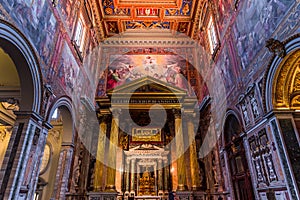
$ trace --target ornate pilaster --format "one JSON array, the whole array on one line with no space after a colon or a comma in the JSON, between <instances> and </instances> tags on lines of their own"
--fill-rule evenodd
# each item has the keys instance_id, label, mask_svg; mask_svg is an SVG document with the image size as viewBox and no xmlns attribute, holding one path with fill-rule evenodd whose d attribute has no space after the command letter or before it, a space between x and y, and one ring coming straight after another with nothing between
<instances>
[{"instance_id":1,"label":"ornate pilaster","mask_svg":"<svg viewBox=\"0 0 300 200\"><path fill-rule=\"evenodd\" d=\"M112 111L112 119L110 136L109 149L108 153L110 154L108 155L107 156L108 160L107 173L107 178L105 190L110 191L115 191L115 187L116 167L116 151L118 146L119 126L119 120L120 110L116 109L115 109L113 110Z\"/></svg>"},{"instance_id":2,"label":"ornate pilaster","mask_svg":"<svg viewBox=\"0 0 300 200\"><path fill-rule=\"evenodd\" d=\"M162 160L160 160L162 159L158 160L158 194L159 196L163 196L163 171L162 164Z\"/></svg>"},{"instance_id":3,"label":"ornate pilaster","mask_svg":"<svg viewBox=\"0 0 300 200\"><path fill-rule=\"evenodd\" d=\"M103 163L105 152L106 137L107 125L108 116L106 115L104 116L102 116L101 119L99 130L99 134L98 141L96 158L95 169L95 174L94 187L94 191L102 191L103 189Z\"/></svg>"},{"instance_id":4,"label":"ornate pilaster","mask_svg":"<svg viewBox=\"0 0 300 200\"><path fill-rule=\"evenodd\" d=\"M136 161L137 160L133 159L131 161L131 175L130 186L131 192L130 190L130 195L133 196L135 195L135 169Z\"/></svg>"},{"instance_id":5,"label":"ornate pilaster","mask_svg":"<svg viewBox=\"0 0 300 200\"><path fill-rule=\"evenodd\" d=\"M43 149L45 142L46 136L44 136L42 131L41 124L42 119L41 116L31 111L27 112L22 112L14 111L17 117L5 155L5 157L1 167L0 176L0 199L19 199L20 193L24 198L32 199L35 191L35 184L37 180L38 172L40 163L40 159L42 155Z\"/></svg>"},{"instance_id":6,"label":"ornate pilaster","mask_svg":"<svg viewBox=\"0 0 300 200\"><path fill-rule=\"evenodd\" d=\"M32 190L28 190L27 195L28 199L33 198L34 194L38 181L39 172L40 172L41 159L43 155L46 141L47 135L48 130L44 130L36 127L35 132L33 137L32 146L30 152L28 163L26 166L25 174L24 175L24 179L23 183L21 187L21 190L25 188L32 188Z\"/></svg>"},{"instance_id":7,"label":"ornate pilaster","mask_svg":"<svg viewBox=\"0 0 300 200\"><path fill-rule=\"evenodd\" d=\"M194 118L195 113L185 113L188 121L187 120L188 136L189 142L190 164L191 174L192 190L197 191L200 187L199 167L199 165L198 167L196 148L195 135Z\"/></svg>"},{"instance_id":8,"label":"ornate pilaster","mask_svg":"<svg viewBox=\"0 0 300 200\"><path fill-rule=\"evenodd\" d=\"M173 111L175 119L175 130L176 144L176 148L177 164L178 182L178 186L177 190L182 191L186 190L187 189L186 182L185 160L184 155L184 140L182 130L182 123L181 114L180 110L176 109L173 109Z\"/></svg>"},{"instance_id":9,"label":"ornate pilaster","mask_svg":"<svg viewBox=\"0 0 300 200\"><path fill-rule=\"evenodd\" d=\"M73 156L74 148L73 144L65 143L63 143L61 147L61 149L59 157L59 161L57 170L56 175L56 179L53 193L52 197L55 199L65 199L65 197L68 186L69 177L71 166Z\"/></svg>"}]
</instances>

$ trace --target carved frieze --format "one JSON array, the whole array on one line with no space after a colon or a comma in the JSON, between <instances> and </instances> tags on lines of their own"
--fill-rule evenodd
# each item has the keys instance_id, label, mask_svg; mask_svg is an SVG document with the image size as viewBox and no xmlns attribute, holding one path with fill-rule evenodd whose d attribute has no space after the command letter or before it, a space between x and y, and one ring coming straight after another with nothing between
<instances>
[{"instance_id":1,"label":"carved frieze","mask_svg":"<svg viewBox=\"0 0 300 200\"><path fill-rule=\"evenodd\" d=\"M278 180L272 157L272 148L270 140L269 140L265 129L263 129L254 135L249 138L250 151L254 168L255 169L258 187L260 187L260 184L269 185L273 182Z\"/></svg>"},{"instance_id":2,"label":"carved frieze","mask_svg":"<svg viewBox=\"0 0 300 200\"><path fill-rule=\"evenodd\" d=\"M255 84L251 84L247 89L247 90L244 94L240 95L239 99L239 103L238 103L242 114L245 126L246 127L250 125L251 123L254 124L257 119L261 116L261 108L258 99L259 99L256 87L258 86Z\"/></svg>"}]
</instances>

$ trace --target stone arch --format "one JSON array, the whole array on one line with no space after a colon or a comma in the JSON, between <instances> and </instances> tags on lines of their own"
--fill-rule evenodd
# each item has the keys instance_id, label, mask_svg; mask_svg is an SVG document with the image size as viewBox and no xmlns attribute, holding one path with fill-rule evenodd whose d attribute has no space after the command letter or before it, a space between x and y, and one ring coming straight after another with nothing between
<instances>
[{"instance_id":1,"label":"stone arch","mask_svg":"<svg viewBox=\"0 0 300 200\"><path fill-rule=\"evenodd\" d=\"M11 58L15 64L20 79L21 99L19 103L20 111L31 111L39 114L42 104L42 76L40 66L36 55L31 45L22 33L19 31L12 25L5 21L0 20L0 41L1 47Z\"/></svg>"},{"instance_id":2,"label":"stone arch","mask_svg":"<svg viewBox=\"0 0 300 200\"><path fill-rule=\"evenodd\" d=\"M223 144L224 150L222 153L224 157L225 161L226 171L228 180L227 183L231 189L230 194L231 192L232 199L253 199L254 197L251 180L249 168L249 164L246 157L244 144L243 139L244 136L242 124L239 115L232 110L228 110L225 116L225 119L223 125Z\"/></svg>"},{"instance_id":3,"label":"stone arch","mask_svg":"<svg viewBox=\"0 0 300 200\"><path fill-rule=\"evenodd\" d=\"M227 136L225 132L226 126L228 126L228 119L231 118L235 118L237 123L240 125L239 135L241 133L243 129L242 128L242 122L240 117L234 110L230 109L226 111L226 113L223 120L222 129L223 134L222 135L222 140L221 144L224 148L225 147L227 142L226 143L227 137Z\"/></svg>"},{"instance_id":4,"label":"stone arch","mask_svg":"<svg viewBox=\"0 0 300 200\"><path fill-rule=\"evenodd\" d=\"M43 179L48 184L39 191L41 195L39 199L51 199L49 198L61 199L65 197L65 193L69 185L63 183L68 182L70 176L71 164L73 157L75 134L76 132L74 122L76 120L73 120L75 115L71 99L67 96L62 96L53 102L47 114L47 122L51 124L52 128L48 131L47 142L51 147L52 145L51 152L52 161L48 161L49 167L44 171L40 174L39 178ZM54 116L55 111L57 113L55 117Z\"/></svg>"},{"instance_id":5,"label":"stone arch","mask_svg":"<svg viewBox=\"0 0 300 200\"><path fill-rule=\"evenodd\" d=\"M73 107L72 102L70 98L66 96L63 96L56 100L52 105L49 110L49 113L47 113L47 118L46 118L48 123L51 123L51 118L53 114L56 109L59 109L60 111L61 116L64 123L64 125L63 132L67 134L63 134L63 142L73 143L74 139L75 129L74 119L75 116Z\"/></svg>"},{"instance_id":6,"label":"stone arch","mask_svg":"<svg viewBox=\"0 0 300 200\"><path fill-rule=\"evenodd\" d=\"M22 195L32 195L31 192L35 190L33 186L34 174L33 172L39 164L37 158L39 154L37 146L42 139L41 129L43 119L41 115L43 87L43 80L40 65L37 56L33 47L23 34L13 25L1 19L0 20L0 45L2 53L5 57L9 57L10 64L8 66L15 71L9 74L14 78L18 78L19 82L10 93L11 82L6 84L1 92L1 102L11 104L17 108L12 110L11 117L12 120L8 124L13 127L11 131L5 151L4 159L9 162L3 162L1 166L0 181L0 199L15 199L22 193ZM24 183L28 185L29 191L22 191L18 189ZM30 163L33 167L29 168ZM16 152L25 152L20 154Z\"/></svg>"},{"instance_id":7,"label":"stone arch","mask_svg":"<svg viewBox=\"0 0 300 200\"><path fill-rule=\"evenodd\" d=\"M265 102L265 111L268 112L274 109L294 109L300 106L300 101L298 104L298 97L300 100L300 88L297 84L297 82L299 86L300 78L300 33L284 41L287 56L283 58L274 55L270 62L269 67L266 73L263 88L265 92L264 100Z\"/></svg>"}]
</instances>

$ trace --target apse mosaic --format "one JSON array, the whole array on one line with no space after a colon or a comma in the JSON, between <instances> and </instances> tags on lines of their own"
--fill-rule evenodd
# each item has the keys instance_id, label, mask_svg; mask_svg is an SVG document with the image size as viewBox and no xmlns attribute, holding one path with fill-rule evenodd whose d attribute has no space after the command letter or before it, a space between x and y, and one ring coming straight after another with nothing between
<instances>
[{"instance_id":1,"label":"apse mosaic","mask_svg":"<svg viewBox=\"0 0 300 200\"><path fill-rule=\"evenodd\" d=\"M107 81L107 88L108 90L146 76L149 76L154 78L168 83L185 90L188 90L188 82L186 78L186 69L187 61L179 56L175 55L114 55L110 57L110 64L108 68Z\"/></svg>"}]
</instances>

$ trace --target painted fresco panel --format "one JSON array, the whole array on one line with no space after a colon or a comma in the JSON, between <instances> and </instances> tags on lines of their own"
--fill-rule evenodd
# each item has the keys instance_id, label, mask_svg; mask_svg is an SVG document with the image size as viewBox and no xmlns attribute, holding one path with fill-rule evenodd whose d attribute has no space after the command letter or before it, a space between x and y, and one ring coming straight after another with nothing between
<instances>
[{"instance_id":1,"label":"painted fresco panel","mask_svg":"<svg viewBox=\"0 0 300 200\"><path fill-rule=\"evenodd\" d=\"M237 18L235 25L235 34L237 46L238 53L241 58L241 64L243 69L245 69L249 63L255 56L257 52L253 51L256 49L261 49L265 45L265 41L271 36L271 34L275 29L284 15L288 12L287 11L294 1L295 0L269 0L265 1L259 0L250 0L246 1L242 4L242 8Z\"/></svg>"},{"instance_id":2,"label":"painted fresco panel","mask_svg":"<svg viewBox=\"0 0 300 200\"><path fill-rule=\"evenodd\" d=\"M230 14L232 10L233 6L233 0L217 0L218 16L218 22L221 31L223 30L228 23L230 19Z\"/></svg>"},{"instance_id":3,"label":"painted fresco panel","mask_svg":"<svg viewBox=\"0 0 300 200\"><path fill-rule=\"evenodd\" d=\"M73 92L74 94L74 90L80 83L80 81L77 81L77 79L79 71L79 67L75 59L67 42L64 42L61 54L61 57L58 65L57 74L57 79L58 77L60 83L67 93L72 96Z\"/></svg>"},{"instance_id":4,"label":"painted fresco panel","mask_svg":"<svg viewBox=\"0 0 300 200\"><path fill-rule=\"evenodd\" d=\"M93 80L91 80L85 72L86 71L81 70L78 77L77 82L78 82L77 87L82 87L82 92L77 94L81 96L81 97L83 96L87 98L92 102L94 102L96 87L94 85ZM78 85L80 84L81 86ZM75 95L77 95L76 93Z\"/></svg>"},{"instance_id":5,"label":"painted fresco panel","mask_svg":"<svg viewBox=\"0 0 300 200\"><path fill-rule=\"evenodd\" d=\"M98 97L105 96L106 94L106 88L105 90L106 82L106 78L103 76L101 76L101 78L99 80L96 92L96 96Z\"/></svg>"},{"instance_id":6,"label":"painted fresco panel","mask_svg":"<svg viewBox=\"0 0 300 200\"><path fill-rule=\"evenodd\" d=\"M78 9L75 9L76 5L76 0L61 0L59 1L58 2L57 9L60 14L61 17L67 31L71 34L75 17L76 11Z\"/></svg>"},{"instance_id":7,"label":"painted fresco panel","mask_svg":"<svg viewBox=\"0 0 300 200\"><path fill-rule=\"evenodd\" d=\"M107 80L107 90L111 89L121 85L146 76L150 76L157 79L168 83L183 89L188 89L188 83L186 77L186 60L176 55L112 55L110 58L110 64L108 69Z\"/></svg>"},{"instance_id":8,"label":"painted fresco panel","mask_svg":"<svg viewBox=\"0 0 300 200\"><path fill-rule=\"evenodd\" d=\"M46 66L49 66L53 53L52 54L55 44L56 33L57 27L57 22L47 1L45 0L8 0L1 3L4 8L8 13L12 17L22 30L23 33L29 38L41 57L41 58L45 63ZM43 68L45 71L48 68Z\"/></svg>"},{"instance_id":9,"label":"painted fresco panel","mask_svg":"<svg viewBox=\"0 0 300 200\"><path fill-rule=\"evenodd\" d=\"M225 43L224 46L223 50L220 56L220 60L218 61L218 65L220 70L221 76L224 82L224 85L227 92L235 85L236 78L235 67L231 56L230 55L229 51L229 47L228 43Z\"/></svg>"}]
</instances>

